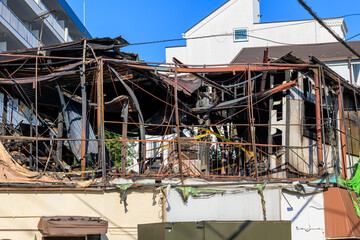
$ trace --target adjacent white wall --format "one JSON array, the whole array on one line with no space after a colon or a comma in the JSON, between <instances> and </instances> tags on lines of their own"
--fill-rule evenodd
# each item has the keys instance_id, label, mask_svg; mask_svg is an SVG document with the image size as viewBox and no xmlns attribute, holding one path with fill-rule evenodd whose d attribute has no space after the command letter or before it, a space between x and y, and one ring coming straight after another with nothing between
<instances>
[{"instance_id":1,"label":"adjacent white wall","mask_svg":"<svg viewBox=\"0 0 360 240\"><path fill-rule=\"evenodd\" d=\"M274 46L290 44L308 44L317 43L334 42L335 40L329 33L314 20L265 23L259 23L260 8L258 0L231 0L222 6L185 33L183 35L187 42L186 47L172 47L166 49L166 58L167 62L172 62L172 57L176 57L188 64L222 64L231 62L240 50L245 47L270 46ZM326 19L325 21L340 37L344 38L347 32L346 24L342 18ZM248 33L249 37L248 41L234 42L233 32L235 28L248 28ZM203 36L224 35L226 36L206 37Z\"/></svg>"},{"instance_id":2,"label":"adjacent white wall","mask_svg":"<svg viewBox=\"0 0 360 240\"><path fill-rule=\"evenodd\" d=\"M166 222L189 221L201 221L205 220L222 221L242 221L246 220L263 221L263 215L260 194L255 190L249 190L241 189L236 193L232 193L218 194L206 197L196 198L190 196L187 203L185 204L177 190L171 189L167 197ZM319 240L325 239L324 200L323 193L305 194L287 192L278 188L265 187L264 194L267 220L284 221L291 221L292 240L316 239Z\"/></svg>"},{"instance_id":3,"label":"adjacent white wall","mask_svg":"<svg viewBox=\"0 0 360 240\"><path fill-rule=\"evenodd\" d=\"M245 220L264 221L261 201L261 197L257 190L252 190L240 189L233 193L216 194L208 197L195 198L190 196L187 203L184 202L180 194L175 189L171 189L167 197L166 218L167 222L215 220L222 221L240 221ZM280 196L279 189L265 189L264 194L267 220L280 220L280 207L279 202Z\"/></svg>"},{"instance_id":4,"label":"adjacent white wall","mask_svg":"<svg viewBox=\"0 0 360 240\"><path fill-rule=\"evenodd\" d=\"M302 240L309 239L324 240L325 238L324 196L323 193L311 194L304 195L287 192L281 192L281 220L287 220L292 222L291 227L292 236L292 240Z\"/></svg>"},{"instance_id":5,"label":"adjacent white wall","mask_svg":"<svg viewBox=\"0 0 360 240\"><path fill-rule=\"evenodd\" d=\"M325 62L326 65L336 72L345 79L349 81L350 83L350 71L348 61L343 61L337 61L329 62ZM359 74L360 68L360 61L358 60L352 60L352 71L353 83L357 85L358 86L360 86L360 72Z\"/></svg>"}]
</instances>

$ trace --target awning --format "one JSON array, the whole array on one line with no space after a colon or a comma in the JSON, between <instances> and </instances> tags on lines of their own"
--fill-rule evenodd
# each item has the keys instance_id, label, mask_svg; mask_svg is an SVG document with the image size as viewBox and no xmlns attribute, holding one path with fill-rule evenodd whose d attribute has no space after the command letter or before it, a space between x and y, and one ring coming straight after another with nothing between
<instances>
[{"instance_id":1,"label":"awning","mask_svg":"<svg viewBox=\"0 0 360 240\"><path fill-rule=\"evenodd\" d=\"M43 234L49 236L72 236L93 235L106 234L108 226L108 222L97 217L90 217L68 216L52 216L50 217L41 217L38 226L39 231Z\"/></svg>"},{"instance_id":2,"label":"awning","mask_svg":"<svg viewBox=\"0 0 360 240\"><path fill-rule=\"evenodd\" d=\"M353 191L351 192L352 196L351 198L350 193L348 190L336 187L332 187L324 192L325 218L325 230L327 239L342 239L346 238L351 239L356 239L360 238L360 219L357 215L353 202L353 199L358 205L357 199Z\"/></svg>"}]
</instances>

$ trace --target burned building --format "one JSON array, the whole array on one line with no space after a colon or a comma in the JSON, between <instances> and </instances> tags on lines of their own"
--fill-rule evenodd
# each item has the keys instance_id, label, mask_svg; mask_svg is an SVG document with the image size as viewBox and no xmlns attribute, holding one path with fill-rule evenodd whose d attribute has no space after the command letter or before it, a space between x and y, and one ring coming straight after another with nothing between
<instances>
[{"instance_id":1,"label":"burned building","mask_svg":"<svg viewBox=\"0 0 360 240\"><path fill-rule=\"evenodd\" d=\"M53 211L46 207L38 209L44 215L71 215L71 199L82 207L92 206L90 212L109 221L109 239L121 239L116 235L134 236L124 230L125 220L109 217L117 208L114 194L120 191L121 212L126 220L130 213L132 223L185 220L182 214L188 211L195 213L186 220L290 220L297 224L292 214L308 217L311 211L303 213L314 197L323 203L315 207L324 208L321 217L323 231L330 229L332 218L327 216L327 208L333 204L323 205L329 197L328 190L343 184L355 174L359 155L358 138L359 130L358 99L360 91L315 58L303 61L290 53L269 62L265 53L264 63L254 64L244 63L204 66L186 65L174 58L174 64L161 64L139 61L137 54L121 52L128 43L120 37L113 39L90 39L37 49L0 53L1 129L1 191L12 191L11 196L3 196L10 205L11 199L26 200L19 192L26 191L35 201L37 191L43 191L43 201L50 205L61 200L48 200L54 194L61 199L59 191L77 192L66 199L70 202ZM260 213L260 218L239 212L236 216L227 210L217 217L208 213L196 215L194 199L205 193L216 196L211 201L229 201L229 206L242 208L259 197L258 205L248 208ZM294 196L303 195L299 212L286 214L289 209L280 206L286 195L292 202ZM307 230L292 224L293 239L313 236ZM167 199L168 194L178 191L182 201L190 201L186 208L177 205L178 198ZM244 204L238 206L231 197L217 195L228 191L239 197ZM350 198L336 187L332 194ZM142 215L141 211L146 212L144 220L133 220ZM94 192L90 200L85 197L87 191ZM326 232L325 237L331 237L338 233ZM101 211L96 204L97 200L102 202ZM152 207L143 206L146 199ZM347 208L344 212L356 210ZM228 189L234 185L238 189ZM243 194L239 189L247 189ZM6 233L11 237L11 229Z\"/></svg>"}]
</instances>

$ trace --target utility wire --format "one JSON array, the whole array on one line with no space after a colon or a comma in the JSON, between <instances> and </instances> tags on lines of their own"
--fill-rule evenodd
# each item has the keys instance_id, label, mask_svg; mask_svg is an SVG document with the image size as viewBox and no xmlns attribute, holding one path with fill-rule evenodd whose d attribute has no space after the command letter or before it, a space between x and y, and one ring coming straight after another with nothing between
<instances>
[{"instance_id":1,"label":"utility wire","mask_svg":"<svg viewBox=\"0 0 360 240\"><path fill-rule=\"evenodd\" d=\"M155 41L141 42L136 43L128 44L115 45L114 47L122 48L122 47L143 45L156 44L169 42L173 42L191 40L202 39L219 37L226 36L232 36L232 37L236 34L232 33L225 33L221 34L215 34L196 37L188 38L178 38L159 40ZM284 45L290 45L295 46L300 44L298 44L282 42L266 38L260 37L250 34L244 34L244 36L270 42L277 44ZM76 50L83 49L82 47L81 47L73 47L75 48L57 49L52 49L52 51ZM285 24L280 26L276 26L276 27L290 26L308 23L310 21L306 21L298 23L293 23ZM257 29L253 29L249 31L253 32L274 28L275 26L274 27L269 27ZM340 18L344 17L355 16L359 15L360 17L360 12L359 14L355 13L356 14L350 14L342 16ZM356 35L346 40L349 40L359 35ZM28 50L29 52L34 51L38 51L36 50ZM337 36L339 39L345 42L344 40ZM327 26L324 22L325 26L323 27L327 28ZM326 43L321 43L318 45L323 44L328 44ZM354 53L355 54L360 58L360 54L359 56L358 55ZM335 34L337 33L332 33Z\"/></svg>"},{"instance_id":2,"label":"utility wire","mask_svg":"<svg viewBox=\"0 0 360 240\"><path fill-rule=\"evenodd\" d=\"M322 26L338 41L342 44L355 55L359 58L360 58L360 54L357 52L352 48L341 38L331 29L323 22L321 18L320 19L314 11L302 0L298 0L299 3L308 11L310 15L312 15L315 20Z\"/></svg>"},{"instance_id":3,"label":"utility wire","mask_svg":"<svg viewBox=\"0 0 360 240\"><path fill-rule=\"evenodd\" d=\"M184 39L185 38L178 38L162 40L155 41L143 42L128 44L124 44L114 45L114 48L119 48L131 46L135 46L153 44L171 42L182 41L200 39L212 38L224 36L233 36L236 34L232 33L225 33L223 34L218 34L202 36ZM256 36L247 34L243 34L243 36L247 36L253 38L270 42L277 44L284 45L291 45L295 46L299 44L281 42L279 41L273 40L266 38ZM51 49L51 51L66 51L81 50L84 48L82 47L69 47L71 48L61 49ZM37 49L27 49L27 52L31 52L38 51ZM44 48L40 48L42 49L46 49L46 47ZM1 57L1 52L0 55Z\"/></svg>"},{"instance_id":4,"label":"utility wire","mask_svg":"<svg viewBox=\"0 0 360 240\"><path fill-rule=\"evenodd\" d=\"M351 37L346 39L346 41L348 41L360 35L360 33L357 34Z\"/></svg>"},{"instance_id":5,"label":"utility wire","mask_svg":"<svg viewBox=\"0 0 360 240\"><path fill-rule=\"evenodd\" d=\"M354 16L360 16L360 13L356 13L352 14L349 14L341 16L338 18L342 18Z\"/></svg>"}]
</instances>

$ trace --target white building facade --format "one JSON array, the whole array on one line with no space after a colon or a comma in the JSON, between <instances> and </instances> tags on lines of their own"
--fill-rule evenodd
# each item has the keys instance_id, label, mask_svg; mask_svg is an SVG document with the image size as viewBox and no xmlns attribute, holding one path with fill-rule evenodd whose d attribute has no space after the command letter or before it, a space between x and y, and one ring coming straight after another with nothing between
<instances>
[{"instance_id":1,"label":"white building facade","mask_svg":"<svg viewBox=\"0 0 360 240\"><path fill-rule=\"evenodd\" d=\"M276 46L294 44L308 44L332 42L336 41L327 31L314 20L309 20L278 22L260 23L260 0L229 0L217 9L184 33L183 36L186 41L186 46L174 47L170 47L166 48L166 62L171 63L174 56L183 62L189 64L219 64L230 63L231 61L241 49L246 47L269 46ZM332 28L341 38L345 38L347 32L347 28L343 18L334 18L324 20L328 26Z\"/></svg>"},{"instance_id":2,"label":"white building facade","mask_svg":"<svg viewBox=\"0 0 360 240\"><path fill-rule=\"evenodd\" d=\"M34 48L39 46L39 41L41 37L41 45L48 45L64 43L79 39L85 35L86 29L72 10L65 0L0 0L0 50L5 51L28 48ZM43 26L43 30L41 35L42 24Z\"/></svg>"},{"instance_id":3,"label":"white building facade","mask_svg":"<svg viewBox=\"0 0 360 240\"><path fill-rule=\"evenodd\" d=\"M65 0L0 0L0 52L28 48L36 48L39 46L59 44L73 41L84 37L86 31L85 27L81 22ZM26 113L19 111L23 104L17 99L14 100L9 100L7 107L7 122L15 126L23 122L27 124L28 120L22 115L26 114L29 119L30 113L30 109L25 109ZM4 100L4 95L0 93L0 108L3 108ZM91 36L88 32L87 37L90 38ZM32 119L34 124L36 120ZM0 116L1 122L3 117Z\"/></svg>"}]
</instances>

